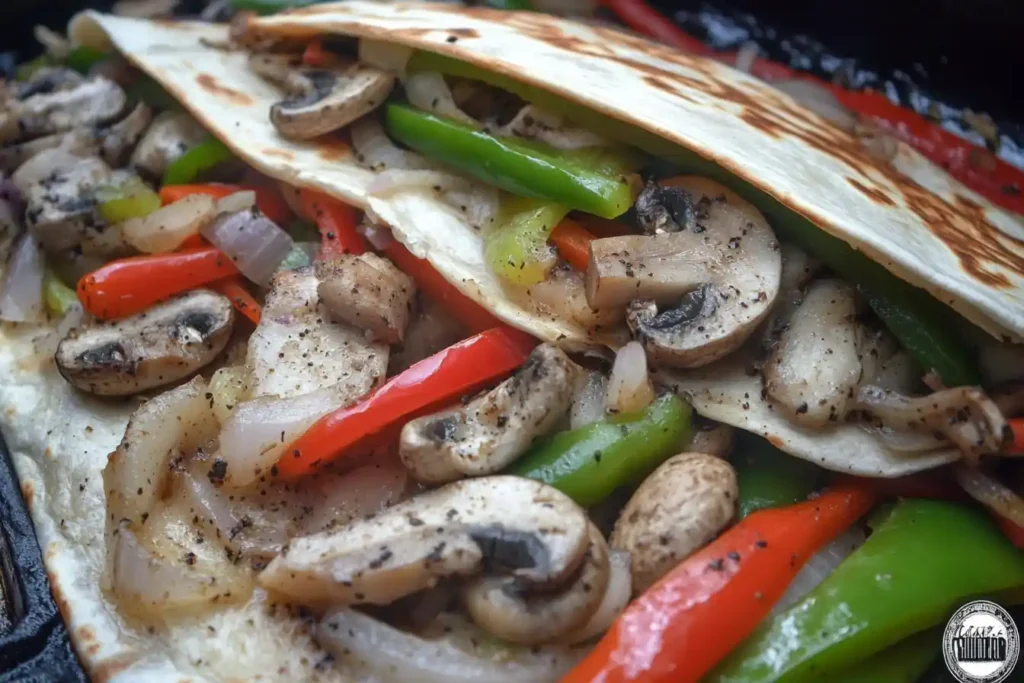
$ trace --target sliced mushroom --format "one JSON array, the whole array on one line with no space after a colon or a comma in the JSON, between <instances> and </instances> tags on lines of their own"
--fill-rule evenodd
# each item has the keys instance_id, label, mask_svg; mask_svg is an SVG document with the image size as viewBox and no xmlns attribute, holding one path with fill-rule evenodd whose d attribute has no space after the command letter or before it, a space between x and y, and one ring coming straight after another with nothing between
<instances>
[{"instance_id":1,"label":"sliced mushroom","mask_svg":"<svg viewBox=\"0 0 1024 683\"><path fill-rule=\"evenodd\" d=\"M412 279L396 267L387 259L372 253L357 255L345 254L317 263L316 272L320 282L318 289L319 297L333 318L368 331L378 340L391 344L403 342L416 290Z\"/></svg>"},{"instance_id":2,"label":"sliced mushroom","mask_svg":"<svg viewBox=\"0 0 1024 683\"><path fill-rule=\"evenodd\" d=\"M486 576L475 579L464 589L463 598L467 611L478 626L504 640L516 643L532 645L545 644L571 633L586 624L601 605L608 586L610 571L607 543L599 530L591 523L587 523L589 543L582 565L571 583L557 592L532 592L514 576Z\"/></svg>"},{"instance_id":3,"label":"sliced mushroom","mask_svg":"<svg viewBox=\"0 0 1024 683\"><path fill-rule=\"evenodd\" d=\"M437 584L445 576L471 576L482 572L514 575L523 585L538 589L561 586L575 575L590 544L585 512L563 493L541 483L513 476L493 476L457 482L423 494L399 504L374 517L368 517L326 532L298 538L259 575L259 583L265 588L307 604L385 604Z\"/></svg>"},{"instance_id":4,"label":"sliced mushroom","mask_svg":"<svg viewBox=\"0 0 1024 683\"><path fill-rule=\"evenodd\" d=\"M230 337L235 313L228 299L207 290L196 290L153 307L141 314L107 325L95 325L73 330L59 345L56 356L57 366L63 376L80 390L99 395L128 395L177 381L192 374L212 361L225 347Z\"/></svg>"},{"instance_id":5,"label":"sliced mushroom","mask_svg":"<svg viewBox=\"0 0 1024 683\"><path fill-rule=\"evenodd\" d=\"M480 476L500 471L525 452L534 439L549 432L566 414L572 401L575 365L562 351L550 344L543 344L534 349L523 366L512 376L490 391L467 404L408 422L402 430L398 452L402 461L416 479L426 483L444 483L468 476Z\"/></svg>"},{"instance_id":6,"label":"sliced mushroom","mask_svg":"<svg viewBox=\"0 0 1024 683\"><path fill-rule=\"evenodd\" d=\"M652 362L677 367L694 367L708 364L739 348L769 312L780 289L781 257L776 237L759 211L734 193L713 181L695 177L677 177L646 188L637 202L637 212L647 234L598 239L591 243L591 258L586 277L586 297L592 309L618 308L628 303L627 321L636 339L643 344Z\"/></svg>"},{"instance_id":7,"label":"sliced mushroom","mask_svg":"<svg viewBox=\"0 0 1024 683\"><path fill-rule=\"evenodd\" d=\"M139 102L131 112L120 121L98 131L102 155L105 161L115 167L125 164L130 154L140 140L153 119L152 110L144 103Z\"/></svg>"},{"instance_id":8,"label":"sliced mushroom","mask_svg":"<svg viewBox=\"0 0 1024 683\"><path fill-rule=\"evenodd\" d=\"M723 423L696 417L694 434L688 447L689 452L702 453L725 459L731 454L735 439L735 428Z\"/></svg>"},{"instance_id":9,"label":"sliced mushroom","mask_svg":"<svg viewBox=\"0 0 1024 683\"><path fill-rule=\"evenodd\" d=\"M96 210L94 191L96 187L109 181L112 173L108 166L97 157L76 157L61 149L43 151L31 160L32 168L27 163L15 174L16 182L32 179L32 174L42 174L38 181L28 186L26 192L26 225L47 252L55 252L78 247L88 238L93 238L87 232L98 233L106 227Z\"/></svg>"},{"instance_id":10,"label":"sliced mushroom","mask_svg":"<svg viewBox=\"0 0 1024 683\"><path fill-rule=\"evenodd\" d=\"M10 145L0 148L0 170L12 172L37 154L45 150L59 148L78 156L86 156L95 155L98 150L95 137L89 130L78 128L69 131L56 133L24 142Z\"/></svg>"},{"instance_id":11,"label":"sliced mushroom","mask_svg":"<svg viewBox=\"0 0 1024 683\"><path fill-rule=\"evenodd\" d=\"M863 370L858 347L859 329L854 289L840 280L824 279L816 281L809 286L801 303L790 318L764 368L765 387L771 400L799 424L818 427L843 419Z\"/></svg>"},{"instance_id":12,"label":"sliced mushroom","mask_svg":"<svg viewBox=\"0 0 1024 683\"><path fill-rule=\"evenodd\" d=\"M383 103L395 85L395 77L387 72L360 64L355 64L334 69L289 69L280 61L264 61L261 69L260 58L253 58L249 63L263 75L280 83L290 96L273 105L270 111L270 120L283 136L295 139L311 139L343 127L364 116Z\"/></svg>"},{"instance_id":13,"label":"sliced mushroom","mask_svg":"<svg viewBox=\"0 0 1024 683\"><path fill-rule=\"evenodd\" d=\"M92 76L67 88L42 88L21 91L32 93L15 100L8 100L4 109L0 111L0 141L6 142L18 139L29 139L81 127L102 125L117 118L126 105L127 98L123 90L116 83L101 76Z\"/></svg>"},{"instance_id":14,"label":"sliced mushroom","mask_svg":"<svg viewBox=\"0 0 1024 683\"><path fill-rule=\"evenodd\" d=\"M129 164L145 177L155 180L161 178L170 163L182 155L190 148L206 140L208 135L205 129L189 115L181 112L163 112L156 116L131 155Z\"/></svg>"},{"instance_id":15,"label":"sliced mushroom","mask_svg":"<svg viewBox=\"0 0 1024 683\"><path fill-rule=\"evenodd\" d=\"M856 394L855 407L866 412L868 417L896 430L908 429L929 433L941 433L960 449L968 460L975 462L983 455L999 453L1012 436L1006 419L995 403L980 389L973 387L959 387L942 390L922 397L910 397L871 385L864 385Z\"/></svg>"},{"instance_id":16,"label":"sliced mushroom","mask_svg":"<svg viewBox=\"0 0 1024 683\"><path fill-rule=\"evenodd\" d=\"M732 467L722 459L704 453L682 453L669 459L643 481L620 515L610 539L612 547L631 552L634 593L642 592L682 560L707 543L731 522L736 512L738 489L736 474Z\"/></svg>"}]
</instances>

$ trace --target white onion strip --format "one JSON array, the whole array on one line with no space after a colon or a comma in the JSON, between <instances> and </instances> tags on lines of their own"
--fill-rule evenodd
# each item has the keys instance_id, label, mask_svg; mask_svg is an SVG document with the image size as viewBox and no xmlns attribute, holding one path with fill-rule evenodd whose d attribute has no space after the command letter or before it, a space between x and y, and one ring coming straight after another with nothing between
<instances>
[{"instance_id":1,"label":"white onion strip","mask_svg":"<svg viewBox=\"0 0 1024 683\"><path fill-rule=\"evenodd\" d=\"M44 265L43 256L31 233L26 233L20 239L11 254L0 297L0 319L8 322L29 323L41 322L45 320L44 303L42 289Z\"/></svg>"},{"instance_id":2,"label":"white onion strip","mask_svg":"<svg viewBox=\"0 0 1024 683\"><path fill-rule=\"evenodd\" d=\"M442 75L436 72L418 72L406 76L403 82L405 93L410 103L415 107L421 110L431 112L443 117L474 127L480 127L479 123L459 108L455 102L452 93Z\"/></svg>"},{"instance_id":3,"label":"white onion strip","mask_svg":"<svg viewBox=\"0 0 1024 683\"><path fill-rule=\"evenodd\" d=\"M360 163L371 170L380 171L391 169L416 169L427 168L431 165L423 158L413 153L401 149L394 145L386 135L380 122L371 118L363 118L353 123L350 128L352 143Z\"/></svg>"}]
</instances>

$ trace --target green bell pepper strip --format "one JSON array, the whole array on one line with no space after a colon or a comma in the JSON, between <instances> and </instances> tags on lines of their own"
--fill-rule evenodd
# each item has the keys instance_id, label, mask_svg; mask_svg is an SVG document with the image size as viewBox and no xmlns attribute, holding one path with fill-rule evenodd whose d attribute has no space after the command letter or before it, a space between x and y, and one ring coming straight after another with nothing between
<instances>
[{"instance_id":1,"label":"green bell pepper strip","mask_svg":"<svg viewBox=\"0 0 1024 683\"><path fill-rule=\"evenodd\" d=\"M510 473L542 481L564 492L582 506L590 506L601 502L619 486L637 483L665 460L678 452L681 446L692 438L690 407L673 394L665 394L654 401L642 412L617 415L579 429L559 433L533 447L509 469Z\"/></svg>"},{"instance_id":2,"label":"green bell pepper strip","mask_svg":"<svg viewBox=\"0 0 1024 683\"><path fill-rule=\"evenodd\" d=\"M538 200L513 197L507 197L503 201L494 227L483 234L485 257L492 271L511 283L521 286L529 286L542 282L557 258L547 244L551 231L570 212L567 207Z\"/></svg>"},{"instance_id":3,"label":"green bell pepper strip","mask_svg":"<svg viewBox=\"0 0 1024 683\"><path fill-rule=\"evenodd\" d=\"M162 185L184 185L196 182L202 172L206 171L234 158L233 152L217 138L212 137L192 147L179 157L169 164L163 176Z\"/></svg>"},{"instance_id":4,"label":"green bell pepper strip","mask_svg":"<svg viewBox=\"0 0 1024 683\"><path fill-rule=\"evenodd\" d=\"M625 124L611 117L547 91L444 55L416 51L407 63L407 71L434 71L449 75L481 81L510 92L525 100L565 116L587 129L605 137L634 147L671 163L674 169L711 178L733 189L763 212L779 236L791 240L824 262L830 268L862 291L871 307L922 368L935 370L947 386L978 385L980 380L972 354L955 331L971 324L926 292L900 279L840 239L830 235L776 199L695 152L673 144L646 130Z\"/></svg>"},{"instance_id":5,"label":"green bell pepper strip","mask_svg":"<svg viewBox=\"0 0 1024 683\"><path fill-rule=\"evenodd\" d=\"M160 196L136 177L120 185L100 185L95 192L98 212L107 223L115 224L133 218L143 217L162 207Z\"/></svg>"},{"instance_id":6,"label":"green bell pepper strip","mask_svg":"<svg viewBox=\"0 0 1024 683\"><path fill-rule=\"evenodd\" d=\"M128 96L135 102L142 102L160 111L181 111L182 107L173 96L168 93L157 81L148 76L142 75L136 81L125 89Z\"/></svg>"},{"instance_id":7,"label":"green bell pepper strip","mask_svg":"<svg viewBox=\"0 0 1024 683\"><path fill-rule=\"evenodd\" d=\"M72 49L65 58L65 64L76 71L85 74L96 64L111 56L110 53L88 46L79 46Z\"/></svg>"},{"instance_id":8,"label":"green bell pepper strip","mask_svg":"<svg viewBox=\"0 0 1024 683\"><path fill-rule=\"evenodd\" d=\"M65 284L49 267L44 270L43 286L44 302L49 313L56 317L63 317L71 307L79 303L76 292Z\"/></svg>"},{"instance_id":9,"label":"green bell pepper strip","mask_svg":"<svg viewBox=\"0 0 1024 683\"><path fill-rule=\"evenodd\" d=\"M813 463L787 455L762 438L744 432L739 435L737 447L731 460L737 472L739 491L739 518L743 518L757 510L793 504L806 500L821 482L822 470Z\"/></svg>"},{"instance_id":10,"label":"green bell pepper strip","mask_svg":"<svg viewBox=\"0 0 1024 683\"><path fill-rule=\"evenodd\" d=\"M867 659L829 677L830 683L914 683L926 672L939 653L941 645L942 629L931 629L912 636L872 656Z\"/></svg>"},{"instance_id":11,"label":"green bell pepper strip","mask_svg":"<svg viewBox=\"0 0 1024 683\"><path fill-rule=\"evenodd\" d=\"M1024 554L1010 544L982 512L954 503L910 498L895 504L884 518L876 522L870 538L817 587L796 604L767 623L738 648L706 679L718 683L749 683L821 681L920 631L938 624L970 596L1001 594L1005 596L1024 587Z\"/></svg>"},{"instance_id":12,"label":"green bell pepper strip","mask_svg":"<svg viewBox=\"0 0 1024 683\"><path fill-rule=\"evenodd\" d=\"M481 130L400 104L390 104L386 106L385 121L389 135L406 146L428 157L460 170L477 179L505 190L517 196L541 199L607 218L617 217L629 209L633 202L632 189L622 170L616 173L607 172L608 159L585 155L586 150L575 152L559 150L544 144L509 138L499 138Z\"/></svg>"}]
</instances>

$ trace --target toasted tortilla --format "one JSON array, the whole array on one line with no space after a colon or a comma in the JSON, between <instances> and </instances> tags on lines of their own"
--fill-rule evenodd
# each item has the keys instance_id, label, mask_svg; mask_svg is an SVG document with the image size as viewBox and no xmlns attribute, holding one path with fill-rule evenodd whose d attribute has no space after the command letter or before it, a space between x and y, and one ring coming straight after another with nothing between
<instances>
[{"instance_id":1,"label":"toasted tortilla","mask_svg":"<svg viewBox=\"0 0 1024 683\"><path fill-rule=\"evenodd\" d=\"M440 6L355 3L319 7L261 20L258 26L299 36L331 32L380 38L448 54L522 79L691 149L729 169L874 258L901 277L926 288L994 335L1024 338L1024 230L1019 223L953 181L911 149L901 146L894 165L917 183L901 178L867 158L852 139L762 83L717 64L683 55L617 31L580 25L541 15L522 15ZM127 625L99 589L106 551L103 534L105 506L100 473L120 439L136 402L104 402L78 393L58 375L50 359L37 359L32 339L46 329L0 328L0 429L10 450L35 522L55 596L84 667L94 681L343 681L352 679L326 660L309 635L309 621L280 609L269 613L261 590L245 605L230 607L150 633ZM130 60L156 79L211 131L253 167L293 185L319 189L375 213L417 255L428 258L449 281L510 324L570 347L600 343L575 325L534 315L511 303L485 262L479 237L454 211L428 194L410 192L385 201L367 197L373 174L359 166L341 137L296 144L278 136L267 113L282 94L246 67L246 53L227 49L227 27L195 23L151 22L89 13L78 29L100 31ZM736 419L737 408L707 390L710 383L744 392L742 381L725 367L672 380L706 414L766 436L783 449L832 469L876 476L898 476L957 458L952 451L914 458L873 447L866 434L844 426L831 433L811 434L775 425L758 412Z\"/></svg>"}]
</instances>

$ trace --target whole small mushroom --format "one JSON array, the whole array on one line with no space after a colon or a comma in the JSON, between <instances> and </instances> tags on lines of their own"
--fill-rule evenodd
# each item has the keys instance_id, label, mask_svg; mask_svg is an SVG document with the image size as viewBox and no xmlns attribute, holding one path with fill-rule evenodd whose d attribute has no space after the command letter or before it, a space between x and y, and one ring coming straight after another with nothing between
<instances>
[{"instance_id":1,"label":"whole small mushroom","mask_svg":"<svg viewBox=\"0 0 1024 683\"><path fill-rule=\"evenodd\" d=\"M633 591L640 594L685 558L717 536L732 520L735 515L738 497L737 477L733 468L722 459L704 453L682 453L667 460L644 481L621 512L610 539L611 547L630 552L632 560Z\"/></svg>"},{"instance_id":2,"label":"whole small mushroom","mask_svg":"<svg viewBox=\"0 0 1024 683\"><path fill-rule=\"evenodd\" d=\"M335 321L346 322L369 332L378 340L389 344L402 343L411 312L416 291L414 281L385 258L372 253L358 255L344 254L316 263L316 273L319 280L318 293L321 301Z\"/></svg>"}]
</instances>

